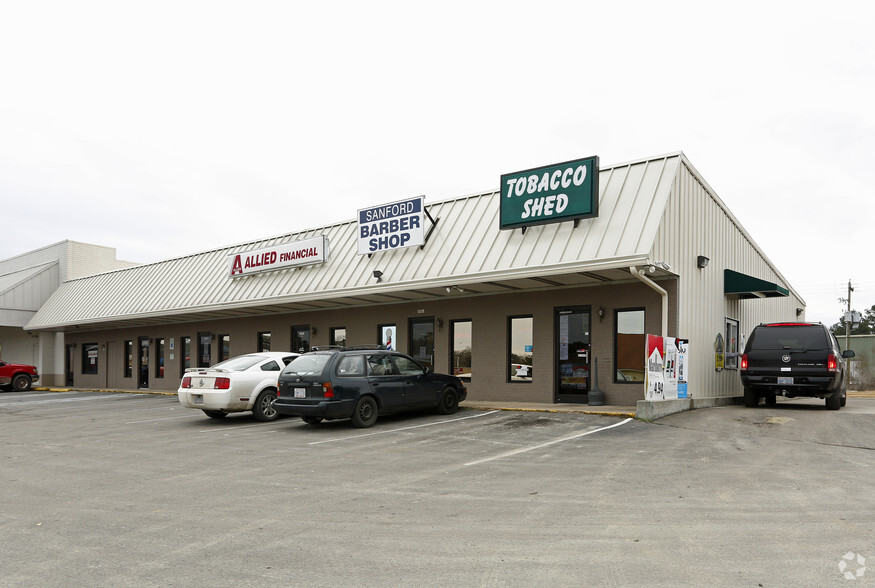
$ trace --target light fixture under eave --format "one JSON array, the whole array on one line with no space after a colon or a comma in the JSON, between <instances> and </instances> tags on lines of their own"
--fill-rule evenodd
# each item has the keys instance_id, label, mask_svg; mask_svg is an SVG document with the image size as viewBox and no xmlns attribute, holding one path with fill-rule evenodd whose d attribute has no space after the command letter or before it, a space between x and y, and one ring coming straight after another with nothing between
<instances>
[{"instance_id":1,"label":"light fixture under eave","mask_svg":"<svg viewBox=\"0 0 875 588\"><path fill-rule=\"evenodd\" d=\"M451 286L446 287L446 292L449 294L461 293L465 291L457 285L453 285Z\"/></svg>"},{"instance_id":2,"label":"light fixture under eave","mask_svg":"<svg viewBox=\"0 0 875 588\"><path fill-rule=\"evenodd\" d=\"M699 269L703 269L708 266L709 262L709 258L703 255L699 255L697 258L697 266Z\"/></svg>"}]
</instances>

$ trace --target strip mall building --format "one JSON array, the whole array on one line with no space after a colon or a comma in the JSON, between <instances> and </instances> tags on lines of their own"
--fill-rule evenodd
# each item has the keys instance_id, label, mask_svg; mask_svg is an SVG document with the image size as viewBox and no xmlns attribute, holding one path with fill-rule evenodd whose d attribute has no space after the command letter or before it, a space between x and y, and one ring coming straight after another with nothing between
<instances>
[{"instance_id":1,"label":"strip mall building","mask_svg":"<svg viewBox=\"0 0 875 588\"><path fill-rule=\"evenodd\" d=\"M174 391L186 367L206 366L233 355L262 350L306 350L316 345L385 343L444 373L455 373L469 380L469 400L589 403L591 390L604 393L605 404L631 405L645 398L645 334L688 340L687 391L692 399L715 399L742 394L732 353L758 322L798 319L803 318L805 304L682 152L601 168L595 157L502 176L500 190L431 203L419 198L359 211L355 220L63 281L23 328L37 340L44 385Z\"/></svg>"}]
</instances>

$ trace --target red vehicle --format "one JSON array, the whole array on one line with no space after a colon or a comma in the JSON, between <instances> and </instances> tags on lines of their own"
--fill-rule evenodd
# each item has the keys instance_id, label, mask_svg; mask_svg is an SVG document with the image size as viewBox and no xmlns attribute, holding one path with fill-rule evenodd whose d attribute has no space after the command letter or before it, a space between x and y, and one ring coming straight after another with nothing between
<instances>
[{"instance_id":1,"label":"red vehicle","mask_svg":"<svg viewBox=\"0 0 875 588\"><path fill-rule=\"evenodd\" d=\"M20 391L25 391L30 390L32 383L39 380L39 376L36 367L31 365L8 363L0 361L0 389Z\"/></svg>"}]
</instances>

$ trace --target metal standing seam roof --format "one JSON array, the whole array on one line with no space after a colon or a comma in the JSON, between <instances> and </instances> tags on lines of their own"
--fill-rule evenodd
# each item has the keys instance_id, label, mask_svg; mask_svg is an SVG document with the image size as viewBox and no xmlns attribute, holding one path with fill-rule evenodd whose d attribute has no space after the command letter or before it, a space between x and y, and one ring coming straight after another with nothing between
<instances>
[{"instance_id":1,"label":"metal standing seam roof","mask_svg":"<svg viewBox=\"0 0 875 588\"><path fill-rule=\"evenodd\" d=\"M33 267L11 272L6 274L0 275L0 295L5 294L17 286L38 275L42 272L57 264L57 262L48 262Z\"/></svg>"},{"instance_id":2,"label":"metal standing seam roof","mask_svg":"<svg viewBox=\"0 0 875 588\"><path fill-rule=\"evenodd\" d=\"M354 220L67 281L54 293L25 328L29 330L65 330L84 325L108 327L171 322L401 302L448 296L446 288L455 284L471 295L560 286L582 285L629 278L628 266L645 262L652 248L675 176L684 156L681 152L599 169L599 217L581 220L577 228L572 221L530 227L526 230L499 230L500 192L488 192L425 204L437 224L426 245L361 256L356 251L357 224ZM267 272L244 277L229 278L228 255L277 245L322 235L328 238L328 259L324 264ZM375 283L373 270L383 271L382 283Z\"/></svg>"}]
</instances>

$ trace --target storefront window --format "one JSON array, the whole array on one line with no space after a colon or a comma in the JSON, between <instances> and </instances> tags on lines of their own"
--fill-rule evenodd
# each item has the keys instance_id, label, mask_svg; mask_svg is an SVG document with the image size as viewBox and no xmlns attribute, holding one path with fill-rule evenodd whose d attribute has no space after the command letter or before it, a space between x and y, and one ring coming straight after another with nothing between
<instances>
[{"instance_id":1,"label":"storefront window","mask_svg":"<svg viewBox=\"0 0 875 588\"><path fill-rule=\"evenodd\" d=\"M82 374L98 374L98 357L99 347L97 343L88 343L83 345L82 370Z\"/></svg>"},{"instance_id":2,"label":"storefront window","mask_svg":"<svg viewBox=\"0 0 875 588\"><path fill-rule=\"evenodd\" d=\"M533 317L529 316L510 317L508 323L508 344L507 379L511 382L531 382L533 373Z\"/></svg>"},{"instance_id":3,"label":"storefront window","mask_svg":"<svg viewBox=\"0 0 875 588\"><path fill-rule=\"evenodd\" d=\"M258 352L267 352L271 351L271 332L259 332L257 335L257 348Z\"/></svg>"},{"instance_id":4,"label":"storefront window","mask_svg":"<svg viewBox=\"0 0 875 588\"><path fill-rule=\"evenodd\" d=\"M452 353L451 362L453 375L454 375L466 381L471 381L472 374L471 370L472 362L472 320L453 320L451 324L450 332Z\"/></svg>"},{"instance_id":5,"label":"storefront window","mask_svg":"<svg viewBox=\"0 0 875 588\"><path fill-rule=\"evenodd\" d=\"M378 325L378 335L379 343L389 350L397 350L395 338L397 331L396 325L392 324Z\"/></svg>"},{"instance_id":6,"label":"storefront window","mask_svg":"<svg viewBox=\"0 0 875 588\"><path fill-rule=\"evenodd\" d=\"M731 355L739 353L739 321L727 317L725 320L725 352L724 369L737 369L738 365L738 360L737 355Z\"/></svg>"},{"instance_id":7,"label":"storefront window","mask_svg":"<svg viewBox=\"0 0 875 588\"><path fill-rule=\"evenodd\" d=\"M198 333L197 354L197 367L209 367L212 355L212 335L209 333Z\"/></svg>"},{"instance_id":8,"label":"storefront window","mask_svg":"<svg viewBox=\"0 0 875 588\"><path fill-rule=\"evenodd\" d=\"M155 345L156 360L155 367L155 374L156 378L164 378L165 356L165 342L164 338L155 338Z\"/></svg>"},{"instance_id":9,"label":"storefront window","mask_svg":"<svg viewBox=\"0 0 875 588\"><path fill-rule=\"evenodd\" d=\"M186 370L191 367L191 337L187 336L182 336L180 339L181 363L180 361L181 373L183 376Z\"/></svg>"},{"instance_id":10,"label":"storefront window","mask_svg":"<svg viewBox=\"0 0 875 588\"><path fill-rule=\"evenodd\" d=\"M218 362L224 361L230 358L231 354L230 345L230 335L225 334L223 335L218 335L219 345L219 355Z\"/></svg>"},{"instance_id":11,"label":"storefront window","mask_svg":"<svg viewBox=\"0 0 875 588\"><path fill-rule=\"evenodd\" d=\"M644 383L645 361L645 309L628 309L615 311L615 368L612 380L617 383L635 383L640 384Z\"/></svg>"},{"instance_id":12,"label":"storefront window","mask_svg":"<svg viewBox=\"0 0 875 588\"><path fill-rule=\"evenodd\" d=\"M342 347L346 346L346 331L345 327L332 327L330 330L329 345Z\"/></svg>"},{"instance_id":13,"label":"storefront window","mask_svg":"<svg viewBox=\"0 0 875 588\"><path fill-rule=\"evenodd\" d=\"M292 326L292 352L304 353L310 351L311 347L310 340L310 327L307 325Z\"/></svg>"},{"instance_id":14,"label":"storefront window","mask_svg":"<svg viewBox=\"0 0 875 588\"><path fill-rule=\"evenodd\" d=\"M124 378L132 378L133 358L133 342L130 340L126 340L124 343Z\"/></svg>"}]
</instances>

